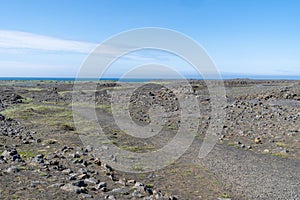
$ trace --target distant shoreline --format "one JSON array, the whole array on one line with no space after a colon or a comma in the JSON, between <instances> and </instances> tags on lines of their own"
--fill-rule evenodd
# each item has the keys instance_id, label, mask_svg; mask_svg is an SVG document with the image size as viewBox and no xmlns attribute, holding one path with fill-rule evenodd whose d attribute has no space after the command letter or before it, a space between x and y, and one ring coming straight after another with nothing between
<instances>
[{"instance_id":1,"label":"distant shoreline","mask_svg":"<svg viewBox=\"0 0 300 200\"><path fill-rule=\"evenodd\" d=\"M136 82L157 81L163 81L168 80L173 81L176 79L158 78L152 78L154 79L148 78L128 78L124 79L116 78L103 78L99 79L97 78L84 78L64 77L0 77L0 81L77 81L119 81L119 80L123 82ZM241 80L245 79L252 80L300 80L300 75L292 76L267 76L263 75L255 76L250 75L248 76L244 75L246 76L222 76L222 80L236 80L241 79ZM187 77L188 80L204 80L204 79L197 77ZM208 80L221 80L212 78L210 79L205 79Z\"/></svg>"}]
</instances>

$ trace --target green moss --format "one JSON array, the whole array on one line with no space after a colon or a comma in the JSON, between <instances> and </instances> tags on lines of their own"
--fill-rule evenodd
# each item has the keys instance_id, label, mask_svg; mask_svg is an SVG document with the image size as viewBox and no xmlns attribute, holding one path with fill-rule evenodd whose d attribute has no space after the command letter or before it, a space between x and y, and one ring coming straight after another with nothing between
<instances>
[{"instance_id":1,"label":"green moss","mask_svg":"<svg viewBox=\"0 0 300 200\"><path fill-rule=\"evenodd\" d=\"M155 148L152 144L147 144L144 148L144 149L152 151L156 149Z\"/></svg>"},{"instance_id":2,"label":"green moss","mask_svg":"<svg viewBox=\"0 0 300 200\"><path fill-rule=\"evenodd\" d=\"M40 176L45 177L48 175L47 173L43 172L39 174Z\"/></svg>"},{"instance_id":3,"label":"green moss","mask_svg":"<svg viewBox=\"0 0 300 200\"><path fill-rule=\"evenodd\" d=\"M132 166L132 170L135 171L141 171L139 172L144 171L144 167L139 163L136 163L136 164Z\"/></svg>"},{"instance_id":4,"label":"green moss","mask_svg":"<svg viewBox=\"0 0 300 200\"><path fill-rule=\"evenodd\" d=\"M137 152L142 152L146 150L151 151L155 149L155 148L152 144L148 144L148 145L141 147L136 145L132 146L134 145L124 145L120 146L120 148L128 151Z\"/></svg>"},{"instance_id":5,"label":"green moss","mask_svg":"<svg viewBox=\"0 0 300 200\"><path fill-rule=\"evenodd\" d=\"M125 150L135 152L139 152L143 150L141 147L137 146L136 146L122 145L124 146L120 146L120 148Z\"/></svg>"},{"instance_id":6,"label":"green moss","mask_svg":"<svg viewBox=\"0 0 300 200\"><path fill-rule=\"evenodd\" d=\"M26 125L34 126L37 129L42 130L46 129L50 130L63 131L75 131L75 127L73 117L73 113L71 109L64 108L57 106L40 105L22 104L22 105L6 110L0 113L9 118L20 120ZM83 123L87 123L87 120L83 120L83 118L78 117L79 125ZM96 127L94 126L84 125L84 127L89 129L85 131L90 131L91 127Z\"/></svg>"},{"instance_id":7,"label":"green moss","mask_svg":"<svg viewBox=\"0 0 300 200\"><path fill-rule=\"evenodd\" d=\"M235 146L237 145L233 142L228 142L227 145L230 146Z\"/></svg>"},{"instance_id":8,"label":"green moss","mask_svg":"<svg viewBox=\"0 0 300 200\"><path fill-rule=\"evenodd\" d=\"M222 198L231 198L231 196L225 193L224 193L219 196Z\"/></svg>"},{"instance_id":9,"label":"green moss","mask_svg":"<svg viewBox=\"0 0 300 200\"><path fill-rule=\"evenodd\" d=\"M27 160L36 156L37 154L38 156L38 152L34 152L34 151L29 150L27 151L20 151L18 152L21 157L23 160Z\"/></svg>"},{"instance_id":10,"label":"green moss","mask_svg":"<svg viewBox=\"0 0 300 200\"><path fill-rule=\"evenodd\" d=\"M57 142L57 140L51 139L47 140L46 139L45 143L51 145L52 144L56 144Z\"/></svg>"},{"instance_id":11,"label":"green moss","mask_svg":"<svg viewBox=\"0 0 300 200\"><path fill-rule=\"evenodd\" d=\"M275 144L279 147L284 147L282 148L287 147L287 144L283 142L275 142Z\"/></svg>"},{"instance_id":12,"label":"green moss","mask_svg":"<svg viewBox=\"0 0 300 200\"><path fill-rule=\"evenodd\" d=\"M33 99L31 98L26 98L21 101L26 104L27 102L27 104L33 102Z\"/></svg>"},{"instance_id":13,"label":"green moss","mask_svg":"<svg viewBox=\"0 0 300 200\"><path fill-rule=\"evenodd\" d=\"M30 88L25 88L26 90L31 91L42 91L43 89L42 88L32 87Z\"/></svg>"},{"instance_id":14,"label":"green moss","mask_svg":"<svg viewBox=\"0 0 300 200\"><path fill-rule=\"evenodd\" d=\"M20 196L16 195L12 195L11 198L12 199L20 199Z\"/></svg>"},{"instance_id":15,"label":"green moss","mask_svg":"<svg viewBox=\"0 0 300 200\"><path fill-rule=\"evenodd\" d=\"M183 172L183 176L188 176L192 175L192 170L186 170Z\"/></svg>"},{"instance_id":16,"label":"green moss","mask_svg":"<svg viewBox=\"0 0 300 200\"><path fill-rule=\"evenodd\" d=\"M112 111L111 110L111 106L107 104L99 104L95 106L97 107L95 108L105 110L106 112L111 113Z\"/></svg>"},{"instance_id":17,"label":"green moss","mask_svg":"<svg viewBox=\"0 0 300 200\"><path fill-rule=\"evenodd\" d=\"M149 188L154 188L154 184L146 184L146 187Z\"/></svg>"},{"instance_id":18,"label":"green moss","mask_svg":"<svg viewBox=\"0 0 300 200\"><path fill-rule=\"evenodd\" d=\"M172 122L174 123L169 124L166 128L166 130L177 130L178 128L178 123Z\"/></svg>"},{"instance_id":19,"label":"green moss","mask_svg":"<svg viewBox=\"0 0 300 200\"><path fill-rule=\"evenodd\" d=\"M278 152L280 153L274 153L270 155L283 158L287 158L289 156L285 153Z\"/></svg>"},{"instance_id":20,"label":"green moss","mask_svg":"<svg viewBox=\"0 0 300 200\"><path fill-rule=\"evenodd\" d=\"M77 107L92 108L100 109L105 111L109 113L113 112L111 110L111 106L108 104L91 104L83 102L75 102L68 105L70 106Z\"/></svg>"},{"instance_id":21,"label":"green moss","mask_svg":"<svg viewBox=\"0 0 300 200\"><path fill-rule=\"evenodd\" d=\"M17 168L20 168L18 169L22 171L23 170L27 170L28 168L24 166L20 166Z\"/></svg>"}]
</instances>

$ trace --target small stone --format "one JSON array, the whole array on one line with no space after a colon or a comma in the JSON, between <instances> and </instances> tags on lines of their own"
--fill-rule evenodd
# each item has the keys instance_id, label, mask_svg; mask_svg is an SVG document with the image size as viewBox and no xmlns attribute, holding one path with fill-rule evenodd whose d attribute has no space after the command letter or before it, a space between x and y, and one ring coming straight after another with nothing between
<instances>
[{"instance_id":1,"label":"small stone","mask_svg":"<svg viewBox=\"0 0 300 200\"><path fill-rule=\"evenodd\" d=\"M88 170L87 172L87 169L83 168L80 168L78 171L78 173L83 174L87 174Z\"/></svg>"},{"instance_id":2,"label":"small stone","mask_svg":"<svg viewBox=\"0 0 300 200\"><path fill-rule=\"evenodd\" d=\"M132 179L133 180L130 180L126 181L130 184L135 184L136 182L136 181Z\"/></svg>"},{"instance_id":3,"label":"small stone","mask_svg":"<svg viewBox=\"0 0 300 200\"><path fill-rule=\"evenodd\" d=\"M2 155L4 159L8 159L10 156L10 152L7 150L6 150L0 155Z\"/></svg>"},{"instance_id":4,"label":"small stone","mask_svg":"<svg viewBox=\"0 0 300 200\"><path fill-rule=\"evenodd\" d=\"M177 200L180 199L176 196L173 196L173 195L169 197L169 200Z\"/></svg>"},{"instance_id":5,"label":"small stone","mask_svg":"<svg viewBox=\"0 0 300 200\"><path fill-rule=\"evenodd\" d=\"M77 152L74 154L72 154L72 157L75 158L80 158L80 154Z\"/></svg>"},{"instance_id":6,"label":"small stone","mask_svg":"<svg viewBox=\"0 0 300 200\"><path fill-rule=\"evenodd\" d=\"M4 116L0 114L0 121L4 121L5 120L5 116Z\"/></svg>"},{"instance_id":7,"label":"small stone","mask_svg":"<svg viewBox=\"0 0 300 200\"><path fill-rule=\"evenodd\" d=\"M109 174L108 177L113 181L118 181L119 179L113 174Z\"/></svg>"},{"instance_id":8,"label":"small stone","mask_svg":"<svg viewBox=\"0 0 300 200\"><path fill-rule=\"evenodd\" d=\"M69 180L76 180L77 174L74 173L70 174L70 176L66 179Z\"/></svg>"},{"instance_id":9,"label":"small stone","mask_svg":"<svg viewBox=\"0 0 300 200\"><path fill-rule=\"evenodd\" d=\"M27 140L22 140L22 143L25 144L29 144L29 141Z\"/></svg>"},{"instance_id":10,"label":"small stone","mask_svg":"<svg viewBox=\"0 0 300 200\"><path fill-rule=\"evenodd\" d=\"M77 193L75 194L80 194L81 192L81 188L77 186L71 184L67 184L61 187L61 189L65 191L72 192Z\"/></svg>"},{"instance_id":11,"label":"small stone","mask_svg":"<svg viewBox=\"0 0 300 200\"><path fill-rule=\"evenodd\" d=\"M121 179L120 180L119 178L118 183L124 185L122 186L126 186L127 182L128 181L124 178Z\"/></svg>"},{"instance_id":12,"label":"small stone","mask_svg":"<svg viewBox=\"0 0 300 200\"><path fill-rule=\"evenodd\" d=\"M93 184L95 184L95 185L99 183L100 181L94 178L87 178L89 179L85 179L85 182Z\"/></svg>"},{"instance_id":13,"label":"small stone","mask_svg":"<svg viewBox=\"0 0 300 200\"><path fill-rule=\"evenodd\" d=\"M107 183L105 182L100 182L96 187L96 189L106 188L107 187Z\"/></svg>"},{"instance_id":14,"label":"small stone","mask_svg":"<svg viewBox=\"0 0 300 200\"><path fill-rule=\"evenodd\" d=\"M86 161L85 161L81 164L85 167L89 166L88 165L88 162Z\"/></svg>"},{"instance_id":15,"label":"small stone","mask_svg":"<svg viewBox=\"0 0 300 200\"><path fill-rule=\"evenodd\" d=\"M84 179L89 178L89 175L87 174L80 174L82 175L78 175L78 179Z\"/></svg>"},{"instance_id":16,"label":"small stone","mask_svg":"<svg viewBox=\"0 0 300 200\"><path fill-rule=\"evenodd\" d=\"M7 162L5 161L3 156L0 156L0 164L3 164Z\"/></svg>"},{"instance_id":17,"label":"small stone","mask_svg":"<svg viewBox=\"0 0 300 200\"><path fill-rule=\"evenodd\" d=\"M113 195L109 195L104 198L106 199L115 200L115 196Z\"/></svg>"},{"instance_id":18,"label":"small stone","mask_svg":"<svg viewBox=\"0 0 300 200\"><path fill-rule=\"evenodd\" d=\"M111 160L115 162L117 162L117 159L115 155L111 155Z\"/></svg>"},{"instance_id":19,"label":"small stone","mask_svg":"<svg viewBox=\"0 0 300 200\"><path fill-rule=\"evenodd\" d=\"M68 168L68 169L63 170L62 173L68 175L66 174L70 174L74 172L72 170Z\"/></svg>"},{"instance_id":20,"label":"small stone","mask_svg":"<svg viewBox=\"0 0 300 200\"><path fill-rule=\"evenodd\" d=\"M156 177L156 176L153 172L149 174L147 178L152 179Z\"/></svg>"},{"instance_id":21,"label":"small stone","mask_svg":"<svg viewBox=\"0 0 300 200\"><path fill-rule=\"evenodd\" d=\"M87 145L85 151L88 152L89 152L93 151L93 147L91 145Z\"/></svg>"},{"instance_id":22,"label":"small stone","mask_svg":"<svg viewBox=\"0 0 300 200\"><path fill-rule=\"evenodd\" d=\"M288 149L284 149L279 152L283 153L289 153L289 150Z\"/></svg>"},{"instance_id":23,"label":"small stone","mask_svg":"<svg viewBox=\"0 0 300 200\"><path fill-rule=\"evenodd\" d=\"M123 189L121 188L114 188L116 189L112 189L111 193L115 194L119 194L123 192Z\"/></svg>"},{"instance_id":24,"label":"small stone","mask_svg":"<svg viewBox=\"0 0 300 200\"><path fill-rule=\"evenodd\" d=\"M85 187L88 185L82 180L79 181L75 182L71 185L73 185L79 187Z\"/></svg>"},{"instance_id":25,"label":"small stone","mask_svg":"<svg viewBox=\"0 0 300 200\"><path fill-rule=\"evenodd\" d=\"M236 141L235 144L239 145L242 144L240 141Z\"/></svg>"},{"instance_id":26,"label":"small stone","mask_svg":"<svg viewBox=\"0 0 300 200\"><path fill-rule=\"evenodd\" d=\"M131 195L131 196L141 198L145 196L139 192L141 191L135 190Z\"/></svg>"},{"instance_id":27,"label":"small stone","mask_svg":"<svg viewBox=\"0 0 300 200\"><path fill-rule=\"evenodd\" d=\"M65 151L69 149L69 147L68 146L64 146L61 150L63 152L67 152Z\"/></svg>"},{"instance_id":28,"label":"small stone","mask_svg":"<svg viewBox=\"0 0 300 200\"><path fill-rule=\"evenodd\" d=\"M64 183L56 183L51 185L48 187L52 187L59 188L65 185Z\"/></svg>"},{"instance_id":29,"label":"small stone","mask_svg":"<svg viewBox=\"0 0 300 200\"><path fill-rule=\"evenodd\" d=\"M262 142L260 138L258 137L254 139L254 142L257 144L261 144Z\"/></svg>"},{"instance_id":30,"label":"small stone","mask_svg":"<svg viewBox=\"0 0 300 200\"><path fill-rule=\"evenodd\" d=\"M269 153L270 152L269 149L265 149L264 148L263 153Z\"/></svg>"},{"instance_id":31,"label":"small stone","mask_svg":"<svg viewBox=\"0 0 300 200\"><path fill-rule=\"evenodd\" d=\"M18 167L14 166L9 167L6 171L8 173L16 173L20 171Z\"/></svg>"},{"instance_id":32,"label":"small stone","mask_svg":"<svg viewBox=\"0 0 300 200\"><path fill-rule=\"evenodd\" d=\"M102 145L102 149L107 150L108 150L108 146L106 145Z\"/></svg>"},{"instance_id":33,"label":"small stone","mask_svg":"<svg viewBox=\"0 0 300 200\"><path fill-rule=\"evenodd\" d=\"M136 187L144 186L144 184L139 182L136 182L135 184L135 188Z\"/></svg>"},{"instance_id":34,"label":"small stone","mask_svg":"<svg viewBox=\"0 0 300 200\"><path fill-rule=\"evenodd\" d=\"M44 155L40 154L36 156L33 158L33 161L39 163L44 163Z\"/></svg>"},{"instance_id":35,"label":"small stone","mask_svg":"<svg viewBox=\"0 0 300 200\"><path fill-rule=\"evenodd\" d=\"M104 164L104 168L106 172L110 172L113 171L112 167L110 165L106 164Z\"/></svg>"},{"instance_id":36,"label":"small stone","mask_svg":"<svg viewBox=\"0 0 300 200\"><path fill-rule=\"evenodd\" d=\"M76 159L71 162L74 164L83 163L83 160L81 159Z\"/></svg>"},{"instance_id":37,"label":"small stone","mask_svg":"<svg viewBox=\"0 0 300 200\"><path fill-rule=\"evenodd\" d=\"M144 189L146 193L148 193L150 195L154 194L153 193L152 189L147 187L144 188Z\"/></svg>"},{"instance_id":38,"label":"small stone","mask_svg":"<svg viewBox=\"0 0 300 200\"><path fill-rule=\"evenodd\" d=\"M99 158L96 158L94 161L95 164L99 166L101 166L101 162Z\"/></svg>"},{"instance_id":39,"label":"small stone","mask_svg":"<svg viewBox=\"0 0 300 200\"><path fill-rule=\"evenodd\" d=\"M93 198L93 196L89 194L81 193L82 198L84 199L89 198Z\"/></svg>"}]
</instances>

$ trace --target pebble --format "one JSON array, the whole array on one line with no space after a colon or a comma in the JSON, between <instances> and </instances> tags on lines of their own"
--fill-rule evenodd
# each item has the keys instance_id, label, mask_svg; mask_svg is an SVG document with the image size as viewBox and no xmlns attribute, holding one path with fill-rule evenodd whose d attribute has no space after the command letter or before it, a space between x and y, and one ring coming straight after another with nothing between
<instances>
[{"instance_id":1,"label":"pebble","mask_svg":"<svg viewBox=\"0 0 300 200\"><path fill-rule=\"evenodd\" d=\"M137 182L135 180L131 179L132 180L128 180L127 183L131 184L135 184Z\"/></svg>"},{"instance_id":2,"label":"pebble","mask_svg":"<svg viewBox=\"0 0 300 200\"><path fill-rule=\"evenodd\" d=\"M110 165L106 164L104 164L104 168L107 173L108 171L108 173L113 171L112 167Z\"/></svg>"},{"instance_id":3,"label":"pebble","mask_svg":"<svg viewBox=\"0 0 300 200\"><path fill-rule=\"evenodd\" d=\"M265 149L264 148L263 153L269 153L271 151L269 149Z\"/></svg>"},{"instance_id":4,"label":"pebble","mask_svg":"<svg viewBox=\"0 0 300 200\"><path fill-rule=\"evenodd\" d=\"M73 185L79 187L85 187L88 185L82 180L78 181L77 181L72 184Z\"/></svg>"},{"instance_id":5,"label":"pebble","mask_svg":"<svg viewBox=\"0 0 300 200\"><path fill-rule=\"evenodd\" d=\"M67 184L61 187L62 190L75 193L78 194L80 194L82 192L80 187L73 185L69 183L70 184Z\"/></svg>"},{"instance_id":6,"label":"pebble","mask_svg":"<svg viewBox=\"0 0 300 200\"><path fill-rule=\"evenodd\" d=\"M44 163L44 155L40 154L38 155L33 158L33 162L42 163Z\"/></svg>"},{"instance_id":7,"label":"pebble","mask_svg":"<svg viewBox=\"0 0 300 200\"><path fill-rule=\"evenodd\" d=\"M97 166L101 166L101 162L99 158L97 158L94 160L94 164L99 165Z\"/></svg>"},{"instance_id":8,"label":"pebble","mask_svg":"<svg viewBox=\"0 0 300 200\"><path fill-rule=\"evenodd\" d=\"M262 142L260 138L258 137L254 139L254 142L257 144L261 144Z\"/></svg>"},{"instance_id":9,"label":"pebble","mask_svg":"<svg viewBox=\"0 0 300 200\"><path fill-rule=\"evenodd\" d=\"M64 169L62 172L62 173L67 175L68 174L74 173L73 172L71 169L67 168L68 169Z\"/></svg>"},{"instance_id":10,"label":"pebble","mask_svg":"<svg viewBox=\"0 0 300 200\"><path fill-rule=\"evenodd\" d=\"M114 195L109 195L105 196L105 199L115 200L116 199Z\"/></svg>"},{"instance_id":11,"label":"pebble","mask_svg":"<svg viewBox=\"0 0 300 200\"><path fill-rule=\"evenodd\" d=\"M156 176L153 172L151 173L147 176L147 178L152 179L156 177Z\"/></svg>"},{"instance_id":12,"label":"pebble","mask_svg":"<svg viewBox=\"0 0 300 200\"><path fill-rule=\"evenodd\" d=\"M91 145L87 145L85 151L88 152L89 152L93 151L93 147Z\"/></svg>"},{"instance_id":13,"label":"pebble","mask_svg":"<svg viewBox=\"0 0 300 200\"><path fill-rule=\"evenodd\" d=\"M111 193L115 194L119 194L123 192L123 189L121 188L115 188L111 190Z\"/></svg>"},{"instance_id":14,"label":"pebble","mask_svg":"<svg viewBox=\"0 0 300 200\"><path fill-rule=\"evenodd\" d=\"M141 198L145 196L143 194L142 195L140 191L136 190L131 194L131 196Z\"/></svg>"},{"instance_id":15,"label":"pebble","mask_svg":"<svg viewBox=\"0 0 300 200\"><path fill-rule=\"evenodd\" d=\"M100 181L94 178L89 178L84 180L86 181L84 182L90 183L95 185L99 183Z\"/></svg>"},{"instance_id":16,"label":"pebble","mask_svg":"<svg viewBox=\"0 0 300 200\"><path fill-rule=\"evenodd\" d=\"M106 188L107 187L107 183L105 182L100 182L96 187L96 189Z\"/></svg>"},{"instance_id":17,"label":"pebble","mask_svg":"<svg viewBox=\"0 0 300 200\"><path fill-rule=\"evenodd\" d=\"M89 198L93 198L93 196L89 194L83 193L81 193L82 198L84 199Z\"/></svg>"},{"instance_id":18,"label":"pebble","mask_svg":"<svg viewBox=\"0 0 300 200\"><path fill-rule=\"evenodd\" d=\"M87 174L80 174L82 175L78 175L78 179L84 179L89 178L89 175Z\"/></svg>"},{"instance_id":19,"label":"pebble","mask_svg":"<svg viewBox=\"0 0 300 200\"><path fill-rule=\"evenodd\" d=\"M16 173L20 171L18 167L14 166L9 167L6 171L8 173Z\"/></svg>"},{"instance_id":20,"label":"pebble","mask_svg":"<svg viewBox=\"0 0 300 200\"><path fill-rule=\"evenodd\" d=\"M48 187L52 187L59 188L65 185L64 183L56 183L51 185Z\"/></svg>"}]
</instances>

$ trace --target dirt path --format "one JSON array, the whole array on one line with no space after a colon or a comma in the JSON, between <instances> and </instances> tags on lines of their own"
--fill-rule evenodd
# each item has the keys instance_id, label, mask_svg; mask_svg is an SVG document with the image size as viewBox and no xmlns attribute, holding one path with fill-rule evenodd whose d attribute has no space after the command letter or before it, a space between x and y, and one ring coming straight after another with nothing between
<instances>
[{"instance_id":1,"label":"dirt path","mask_svg":"<svg viewBox=\"0 0 300 200\"><path fill-rule=\"evenodd\" d=\"M205 166L223 179L225 183L232 188L235 193L242 194L248 199L287 199L292 200L300 199L300 161L276 157L268 155L264 155L256 154L250 151L246 151L223 145L216 145L212 152L204 159L198 161L201 165Z\"/></svg>"},{"instance_id":2,"label":"dirt path","mask_svg":"<svg viewBox=\"0 0 300 200\"><path fill-rule=\"evenodd\" d=\"M196 140L187 153L180 159L178 163L191 163L192 159L195 167L198 166L204 167L210 170L216 177L221 179L223 183L228 190L232 190L234 196L238 196L244 199L288 199L292 200L300 199L300 161L286 158L282 158L269 155L256 154L251 151L247 151L224 145L216 145L213 150L205 159L195 161L198 153L200 141ZM104 121L107 116L103 116ZM85 117L89 116L88 112ZM195 199L199 199L196 196Z\"/></svg>"}]
</instances>

